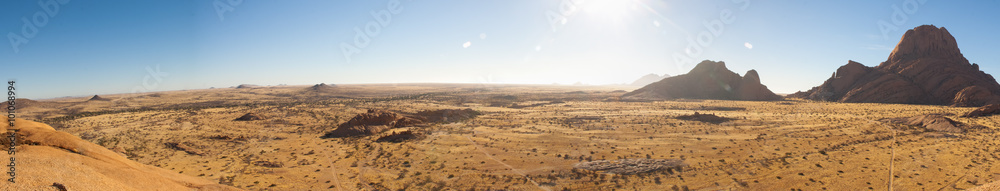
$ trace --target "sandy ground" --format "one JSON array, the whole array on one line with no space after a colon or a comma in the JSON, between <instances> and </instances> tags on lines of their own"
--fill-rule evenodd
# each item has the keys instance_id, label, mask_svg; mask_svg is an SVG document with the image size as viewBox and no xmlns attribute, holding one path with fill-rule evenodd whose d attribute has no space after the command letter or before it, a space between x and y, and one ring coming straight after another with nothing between
<instances>
[{"instance_id":1,"label":"sandy ground","mask_svg":"<svg viewBox=\"0 0 1000 191\"><path fill-rule=\"evenodd\" d=\"M852 104L791 100L766 102L703 100L683 100L652 102L621 102L616 98L635 87L423 84L384 84L380 85L340 85L329 90L313 91L306 86L231 88L101 96L112 101L85 101L89 98L61 98L21 110L23 115L117 152L140 163L249 190L685 190L886 190L891 185L894 190L961 190L1000 180L996 132L1000 124L1000 116L977 118L956 117L975 108L886 104ZM422 110L471 108L484 114L476 118L454 123L395 129L374 136L324 139L319 137L366 109L380 109L411 114ZM594 160L626 158L682 159L688 166L679 171L656 171L632 175L617 175L574 169L573 164ZM933 132L922 128L878 122L883 118L906 117L931 113L944 113L954 120L981 128L962 133ZM375 142L378 137L405 129L426 134L426 138L399 143ZM718 123L675 119L696 112L733 119ZM252 111L265 119L254 121L232 120Z\"/></svg>"}]
</instances>

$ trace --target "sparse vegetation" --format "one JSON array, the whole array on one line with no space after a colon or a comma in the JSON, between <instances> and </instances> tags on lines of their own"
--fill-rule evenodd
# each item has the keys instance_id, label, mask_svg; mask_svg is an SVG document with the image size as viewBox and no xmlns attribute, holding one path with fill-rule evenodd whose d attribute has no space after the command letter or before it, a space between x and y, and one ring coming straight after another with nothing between
<instances>
[{"instance_id":1,"label":"sparse vegetation","mask_svg":"<svg viewBox=\"0 0 1000 191\"><path fill-rule=\"evenodd\" d=\"M539 186L557 190L690 190L715 189L762 190L865 188L881 189L888 182L890 153L895 151L893 183L897 189L942 188L967 188L1000 178L991 166L998 165L996 151L1000 146L993 135L1000 124L988 117L951 119L965 124L983 126L964 133L943 133L874 121L932 113L966 113L970 108L906 105L834 103L791 100L772 102L689 100L646 102L622 102L607 98L621 95L617 87L499 87L476 85L414 85L406 86L340 85L328 91L301 93L310 87L252 88L220 88L202 91L160 92L153 96L136 96L129 107L117 107L114 101L81 104L85 99L40 104L27 109L50 113L40 121L58 124L59 129L121 153L138 162L248 190L319 190L332 189L391 190L480 189L536 190ZM420 112L473 110L476 117L442 119L422 125L400 127L368 136L325 139L319 137L369 109L388 110L419 117ZM610 175L607 170L575 169L574 164L603 160L608 161L680 159L688 166ZM262 117L255 121L232 121L249 112ZM48 111L46 104L70 109Z\"/></svg>"}]
</instances>

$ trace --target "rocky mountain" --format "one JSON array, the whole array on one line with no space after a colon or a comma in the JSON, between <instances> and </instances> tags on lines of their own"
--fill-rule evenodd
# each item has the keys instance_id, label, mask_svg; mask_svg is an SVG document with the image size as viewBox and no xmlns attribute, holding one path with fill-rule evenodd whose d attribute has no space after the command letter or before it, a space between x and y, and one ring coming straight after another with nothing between
<instances>
[{"instance_id":1,"label":"rocky mountain","mask_svg":"<svg viewBox=\"0 0 1000 191\"><path fill-rule=\"evenodd\" d=\"M758 74L755 70L749 70L743 78L738 74L727 69L724 62L716 62L705 60L698 64L689 73L671 77L664 79L623 95L623 100L661 100L682 98L699 99L747 100L763 101L764 100L780 100L781 97L773 93L765 86L761 84Z\"/></svg>"},{"instance_id":2,"label":"rocky mountain","mask_svg":"<svg viewBox=\"0 0 1000 191\"><path fill-rule=\"evenodd\" d=\"M652 83L657 82L661 80L672 76L668 75L670 74L665 74L662 76L655 74L651 73L641 77L630 84L632 86L645 86Z\"/></svg>"},{"instance_id":3,"label":"rocky mountain","mask_svg":"<svg viewBox=\"0 0 1000 191\"><path fill-rule=\"evenodd\" d=\"M923 25L907 31L887 59L876 67L868 67L853 61L841 67L824 83L805 92L798 92L788 96L815 100L845 102L920 104L962 106L979 106L1000 102L1000 86L992 76L980 70L978 64L971 64L961 53L953 36L943 27L939 28L932 25Z\"/></svg>"}]
</instances>

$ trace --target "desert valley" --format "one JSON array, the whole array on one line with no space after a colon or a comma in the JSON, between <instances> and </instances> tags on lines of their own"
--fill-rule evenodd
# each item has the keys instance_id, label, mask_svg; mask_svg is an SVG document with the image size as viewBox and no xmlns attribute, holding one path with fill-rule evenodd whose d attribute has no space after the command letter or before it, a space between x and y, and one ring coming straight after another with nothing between
<instances>
[{"instance_id":1,"label":"desert valley","mask_svg":"<svg viewBox=\"0 0 1000 191\"><path fill-rule=\"evenodd\" d=\"M335 93L314 92L306 86L164 92L133 97L131 102L89 101L85 98L55 100L25 106L24 112L53 117L28 119L43 122L134 161L192 177L247 190L521 190L647 190L670 189L712 190L723 189L776 190L789 188L807 190L884 189L891 178L896 189L966 189L1000 179L996 151L1000 146L994 135L999 124L997 117L960 117L976 108L893 104L821 102L797 99L774 101L679 100L651 102L624 102L616 99L625 93L614 87L574 87L431 84L400 85L339 85ZM467 109L475 112L455 112L439 116L455 122L435 122L395 128L353 137L323 138L325 134L373 109L394 113L387 121L412 117L438 117L417 115L422 111L461 111ZM676 166L650 165L620 174L578 168L590 161L615 161L621 159L656 160L681 160ZM39 182L32 188L47 188L55 181L70 188L93 184L68 177L50 177L23 172L22 179ZM948 122L897 123L887 119L906 118L937 113ZM24 162L20 169L48 169L40 164ZM371 124L388 124L383 118L367 118ZM406 132L415 136L396 139L383 139ZM250 112L260 118L236 120ZM951 126L949 130L935 130L932 125ZM114 108L142 108L139 112ZM109 95L112 100L127 98Z\"/></svg>"},{"instance_id":2,"label":"desert valley","mask_svg":"<svg viewBox=\"0 0 1000 191\"><path fill-rule=\"evenodd\" d=\"M242 85L226 88L101 95L40 100L19 99L16 103L18 115L18 184L0 183L2 190L424 190L948 190L996 190L1000 179L1000 114L1000 86L993 77L972 64L960 53L955 38L943 27L924 25L907 31L886 61L872 68L851 60L837 70L827 81L811 89L782 97L768 89L755 69L739 74L729 70L723 61L703 61L686 74L674 76L647 75L634 83L639 85L584 86L493 84L326 84L287 86Z\"/></svg>"}]
</instances>

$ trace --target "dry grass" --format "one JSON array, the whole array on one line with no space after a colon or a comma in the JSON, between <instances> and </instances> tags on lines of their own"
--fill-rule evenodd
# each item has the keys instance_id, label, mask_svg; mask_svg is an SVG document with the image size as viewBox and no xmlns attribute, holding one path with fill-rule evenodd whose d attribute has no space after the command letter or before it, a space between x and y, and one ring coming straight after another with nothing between
<instances>
[{"instance_id":1,"label":"dry grass","mask_svg":"<svg viewBox=\"0 0 1000 191\"><path fill-rule=\"evenodd\" d=\"M57 99L62 109L39 107L25 109L29 117L42 118L55 127L128 156L132 160L250 190L366 190L506 189L511 190L612 190L726 189L749 190L884 190L888 187L890 148L895 148L893 188L900 190L934 189L961 190L1000 179L996 135L1000 116L952 119L967 124L987 127L963 133L930 132L919 128L897 128L877 120L933 113L963 114L973 109L937 106L827 103L796 100L768 102L696 100L649 102L617 102L621 87L597 87L421 84L389 85L339 85L325 92L308 91L309 86L263 87L161 92L154 95L101 95L113 100L105 103L85 102L86 98ZM319 136L367 109L381 109L413 114L430 109L474 109L483 115L455 123L438 123L427 126L393 129L374 136L326 139ZM615 175L572 168L580 162L639 158L683 160L687 166L679 171L656 171L627 175ZM710 123L676 119L694 112L709 113L730 120ZM404 132L419 133L422 138L382 142L376 139ZM265 120L232 121L245 113L255 113ZM128 102L118 101L130 97Z\"/></svg>"}]
</instances>

